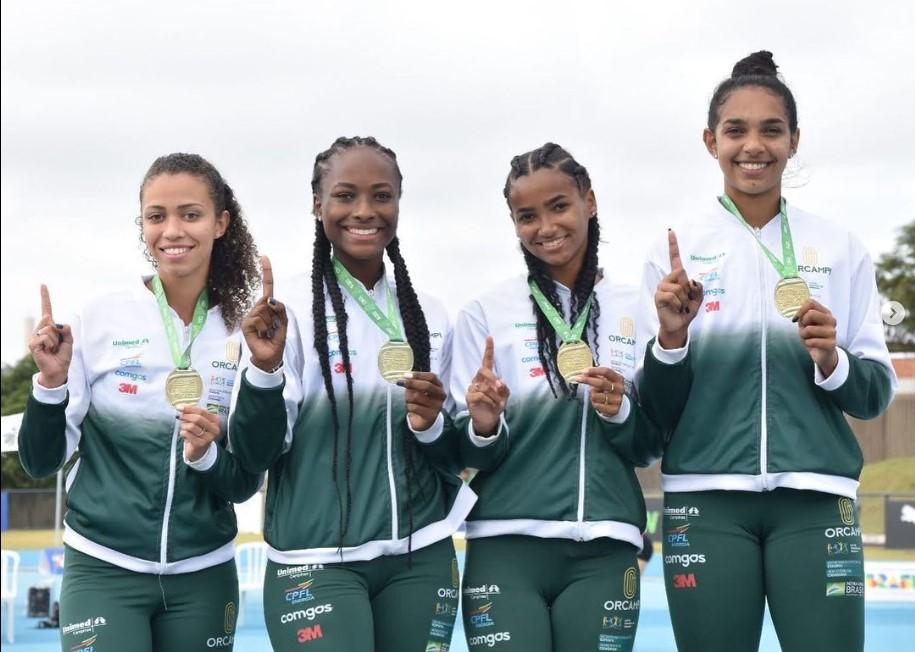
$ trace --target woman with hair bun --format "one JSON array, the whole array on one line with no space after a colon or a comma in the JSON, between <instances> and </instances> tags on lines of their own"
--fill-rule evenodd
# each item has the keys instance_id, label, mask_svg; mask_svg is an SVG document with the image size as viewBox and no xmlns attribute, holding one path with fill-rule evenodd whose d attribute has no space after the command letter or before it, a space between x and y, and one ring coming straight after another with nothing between
<instances>
[{"instance_id":1,"label":"woman with hair bun","mask_svg":"<svg viewBox=\"0 0 915 652\"><path fill-rule=\"evenodd\" d=\"M258 489L259 475L244 471L225 446L225 427L241 349L239 327L259 278L254 244L231 188L210 162L195 154L172 154L158 158L146 174L140 188L141 213L137 220L155 274L138 280L133 288L88 302L72 325L54 322L49 290L41 286L42 317L29 345L38 369L20 431L20 456L25 470L36 478L56 473L78 448L80 458L68 476L65 527L65 570L61 593L61 650L114 651L233 649L238 593L233 544L237 531L232 503L246 500Z\"/></svg>"},{"instance_id":2,"label":"woman with hair bun","mask_svg":"<svg viewBox=\"0 0 915 652\"><path fill-rule=\"evenodd\" d=\"M647 347L640 391L664 416L670 434L663 458L662 479L665 496L663 531L665 583L679 651L757 651L767 601L783 651L862 650L864 638L864 568L859 516L854 503L863 456L845 414L864 419L877 417L889 404L897 387L880 320L873 264L864 246L851 233L788 202L782 193L782 172L798 147L800 134L794 96L779 76L771 54L762 50L740 61L713 93L703 142L723 173L723 191L705 214L675 229L648 255L642 295L654 295L654 307L642 322Z\"/></svg>"}]
</instances>

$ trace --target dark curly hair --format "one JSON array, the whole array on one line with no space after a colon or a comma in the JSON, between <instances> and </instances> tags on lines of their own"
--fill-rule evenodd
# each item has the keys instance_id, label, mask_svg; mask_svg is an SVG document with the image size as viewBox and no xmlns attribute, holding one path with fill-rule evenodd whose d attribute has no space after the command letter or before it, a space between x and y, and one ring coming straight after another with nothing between
<instances>
[{"instance_id":1,"label":"dark curly hair","mask_svg":"<svg viewBox=\"0 0 915 652\"><path fill-rule=\"evenodd\" d=\"M543 168L555 169L571 177L582 196L591 191L591 180L586 168L576 161L568 151L555 143L546 143L542 147L514 157L511 161L511 168L502 191L511 211L510 192L513 181ZM570 388L558 371L556 361L558 350L555 330L537 305L534 296L530 295L533 311L536 318L536 329L538 341L538 353L550 388L554 396L563 395L569 397L575 395L576 389ZM598 263L598 247L600 239L600 229L597 214L588 221L588 236L585 257L571 293L571 323L575 322L592 294L599 270ZM529 275L554 307L562 314L563 309L548 266L525 248L521 246ZM592 302L586 330L583 334L597 357L599 344L596 331L600 313L599 302L595 294Z\"/></svg>"},{"instance_id":2,"label":"dark curly hair","mask_svg":"<svg viewBox=\"0 0 915 652\"><path fill-rule=\"evenodd\" d=\"M723 81L716 87L709 106L707 126L709 130L714 131L719 123L719 109L733 92L740 88L757 86L765 88L782 98L788 118L790 131L794 134L798 126L797 108L795 99L791 91L778 74L778 67L775 63L771 52L762 50L743 58L734 65L731 77Z\"/></svg>"},{"instance_id":3,"label":"dark curly hair","mask_svg":"<svg viewBox=\"0 0 915 652\"><path fill-rule=\"evenodd\" d=\"M212 164L197 154L173 153L156 159L145 175L140 190L140 200L142 204L144 190L151 180L163 174L173 175L183 173L194 175L206 183L217 214L225 210L231 215L228 228L221 238L215 240L211 256L207 282L210 304L219 305L225 325L230 331L238 326L251 304L260 280L257 249L243 216L242 210L231 188ZM140 241L145 245L142 227L142 216L137 216L137 223L140 227ZM157 268L157 262L148 250L144 249L145 257Z\"/></svg>"},{"instance_id":4,"label":"dark curly hair","mask_svg":"<svg viewBox=\"0 0 915 652\"><path fill-rule=\"evenodd\" d=\"M340 509L340 546L342 550L348 529L352 500L351 490L353 390L347 331L348 318L344 306L343 296L333 268L332 257L332 244L327 237L321 221L315 219L315 233L312 274L312 313L314 328L314 347L318 355L326 392L330 402L334 431L332 476ZM414 352L414 371L430 371L430 339L427 323L395 236L386 249L393 266L398 304L406 338ZM337 326L349 404L345 453L345 504L340 492L337 475L339 423L336 398L331 374L327 327L325 315L325 288L331 300ZM394 151L382 145L373 137L340 137L327 149L316 156L311 183L313 194L320 195L323 176L329 168L331 159L344 151L358 147L370 148L391 160L394 166L398 200L402 192L402 175ZM412 552L413 514L412 504L415 445L414 439L410 433L405 433L403 443L406 461L407 501L409 520L409 551Z\"/></svg>"}]
</instances>

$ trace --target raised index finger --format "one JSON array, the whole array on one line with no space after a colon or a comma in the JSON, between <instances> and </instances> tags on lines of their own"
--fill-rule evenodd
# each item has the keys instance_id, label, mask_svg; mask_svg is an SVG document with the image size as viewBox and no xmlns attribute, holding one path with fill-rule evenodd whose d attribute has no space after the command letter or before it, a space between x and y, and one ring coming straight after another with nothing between
<instances>
[{"instance_id":1,"label":"raised index finger","mask_svg":"<svg viewBox=\"0 0 915 652\"><path fill-rule=\"evenodd\" d=\"M271 262L267 256L261 256L263 291L263 297L267 298L271 298L273 294L274 283Z\"/></svg>"},{"instance_id":2,"label":"raised index finger","mask_svg":"<svg viewBox=\"0 0 915 652\"><path fill-rule=\"evenodd\" d=\"M482 368L492 371L494 363L494 341L492 336L487 336L486 341L482 363Z\"/></svg>"},{"instance_id":3,"label":"raised index finger","mask_svg":"<svg viewBox=\"0 0 915 652\"><path fill-rule=\"evenodd\" d=\"M679 248L677 238L675 232L669 228L668 233L669 255L671 268L671 272L678 270L683 268L682 262L680 256Z\"/></svg>"},{"instance_id":4,"label":"raised index finger","mask_svg":"<svg viewBox=\"0 0 915 652\"><path fill-rule=\"evenodd\" d=\"M52 318L52 308L48 289L46 285L42 284L40 287L41 297L41 314L42 318Z\"/></svg>"}]
</instances>

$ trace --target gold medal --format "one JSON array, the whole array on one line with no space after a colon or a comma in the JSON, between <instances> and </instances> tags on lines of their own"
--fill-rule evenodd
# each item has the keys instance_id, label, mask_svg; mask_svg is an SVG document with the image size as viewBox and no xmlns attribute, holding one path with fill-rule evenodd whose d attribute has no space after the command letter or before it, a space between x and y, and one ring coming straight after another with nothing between
<instances>
[{"instance_id":1,"label":"gold medal","mask_svg":"<svg viewBox=\"0 0 915 652\"><path fill-rule=\"evenodd\" d=\"M203 385L201 376L194 369L175 369L167 376L165 384L165 391L167 399L175 408L179 409L185 406L193 406L198 404L203 392Z\"/></svg>"},{"instance_id":2,"label":"gold medal","mask_svg":"<svg viewBox=\"0 0 915 652\"><path fill-rule=\"evenodd\" d=\"M776 308L782 316L790 319L794 317L802 305L810 296L809 288L804 280L798 277L782 278L776 285L774 295Z\"/></svg>"},{"instance_id":3,"label":"gold medal","mask_svg":"<svg viewBox=\"0 0 915 652\"><path fill-rule=\"evenodd\" d=\"M413 370L414 356L412 349L407 342L397 341L388 341L380 349L378 355L378 367L382 377L390 383L395 383L403 378Z\"/></svg>"},{"instance_id":4,"label":"gold medal","mask_svg":"<svg viewBox=\"0 0 915 652\"><path fill-rule=\"evenodd\" d=\"M582 341L570 343L563 343L560 347L557 356L557 368L559 373L567 383L573 383L573 378L579 375L587 369L593 366L593 355L588 345Z\"/></svg>"}]
</instances>

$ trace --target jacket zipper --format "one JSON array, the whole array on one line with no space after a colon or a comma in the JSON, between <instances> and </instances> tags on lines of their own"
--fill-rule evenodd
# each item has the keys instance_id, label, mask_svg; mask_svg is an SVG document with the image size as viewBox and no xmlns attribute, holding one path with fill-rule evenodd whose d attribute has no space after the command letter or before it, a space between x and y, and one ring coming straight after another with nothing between
<instances>
[{"instance_id":1,"label":"jacket zipper","mask_svg":"<svg viewBox=\"0 0 915 652\"><path fill-rule=\"evenodd\" d=\"M586 435L587 417L588 413L587 408L588 397L590 392L590 387L587 392L582 392L582 412L580 434L579 484L578 497L577 520L580 528L584 520L585 480ZM581 535L579 532L579 540L581 540Z\"/></svg>"},{"instance_id":2,"label":"jacket zipper","mask_svg":"<svg viewBox=\"0 0 915 652\"><path fill-rule=\"evenodd\" d=\"M761 347L761 356L760 360L761 370L760 447L760 473L763 490L769 490L767 474L768 463L767 458L767 441L768 437L766 413L767 409L767 367L766 363L767 349L766 289L765 276L760 267L761 255L757 249L756 260L760 289ZM753 228L757 240L761 240L761 229Z\"/></svg>"},{"instance_id":3,"label":"jacket zipper","mask_svg":"<svg viewBox=\"0 0 915 652\"><path fill-rule=\"evenodd\" d=\"M399 526L399 519L396 495L396 488L393 470L393 442L391 421L392 399L392 391L388 387L387 392L386 436L387 440L387 466L389 486L391 502L392 522L392 533L391 537L395 542L398 538Z\"/></svg>"},{"instance_id":4,"label":"jacket zipper","mask_svg":"<svg viewBox=\"0 0 915 652\"><path fill-rule=\"evenodd\" d=\"M180 426L180 422L176 421L174 427L170 446L169 479L164 510L160 551L160 572L164 572L167 565L167 550L169 529L170 515L173 501L176 470L176 443L178 439L178 433Z\"/></svg>"},{"instance_id":5,"label":"jacket zipper","mask_svg":"<svg viewBox=\"0 0 915 652\"><path fill-rule=\"evenodd\" d=\"M170 514L173 502L177 463L176 456L176 445L180 428L180 421L176 421L173 429L169 452L169 476L164 510L161 541L160 548L160 572L164 572L167 565L167 550L169 530ZM185 324L183 330L185 348L189 335L189 326Z\"/></svg>"}]
</instances>

